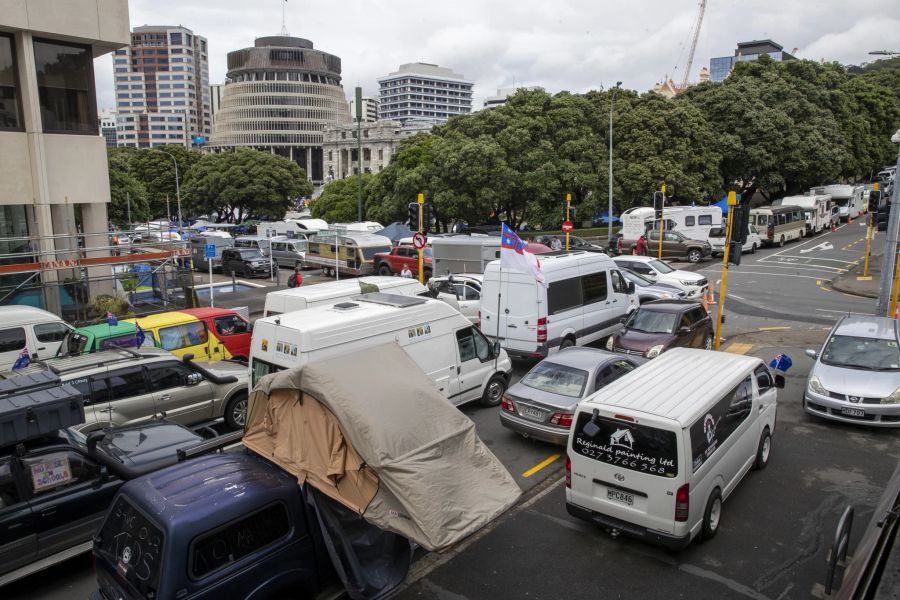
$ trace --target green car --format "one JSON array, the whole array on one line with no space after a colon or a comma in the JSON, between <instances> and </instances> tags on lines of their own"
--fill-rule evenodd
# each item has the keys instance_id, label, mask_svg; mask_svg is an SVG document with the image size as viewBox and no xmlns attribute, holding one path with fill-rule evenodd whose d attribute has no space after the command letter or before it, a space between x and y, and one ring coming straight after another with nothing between
<instances>
[{"instance_id":1,"label":"green car","mask_svg":"<svg viewBox=\"0 0 900 600\"><path fill-rule=\"evenodd\" d=\"M59 350L60 355L66 354L70 355L91 353L101 350L113 348L135 348L139 346L150 347L154 345L153 336L144 334L143 344L139 344L140 336L135 323L121 322L115 325L111 325L104 323L77 328L68 333Z\"/></svg>"}]
</instances>

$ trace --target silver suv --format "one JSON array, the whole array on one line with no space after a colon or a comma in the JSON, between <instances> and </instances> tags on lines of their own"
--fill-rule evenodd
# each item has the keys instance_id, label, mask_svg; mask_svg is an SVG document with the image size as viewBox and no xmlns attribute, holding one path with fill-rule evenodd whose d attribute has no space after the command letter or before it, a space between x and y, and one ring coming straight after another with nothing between
<instances>
[{"instance_id":1,"label":"silver suv","mask_svg":"<svg viewBox=\"0 0 900 600\"><path fill-rule=\"evenodd\" d=\"M210 422L223 417L229 428L236 429L245 426L249 376L246 365L227 360L211 363L179 359L168 351L152 348L119 349L74 356L63 356L35 362L22 369L2 373L0 377L7 378L47 369L58 375L63 382L73 384L85 396L85 422L74 429L84 432L148 420L163 412L168 420L184 425L193 425Z\"/></svg>"}]
</instances>

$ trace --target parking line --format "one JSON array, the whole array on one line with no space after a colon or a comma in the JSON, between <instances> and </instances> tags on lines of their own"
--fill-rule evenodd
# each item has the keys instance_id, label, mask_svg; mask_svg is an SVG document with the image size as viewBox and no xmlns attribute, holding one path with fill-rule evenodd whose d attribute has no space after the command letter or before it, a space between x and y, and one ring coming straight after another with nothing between
<instances>
[{"instance_id":1,"label":"parking line","mask_svg":"<svg viewBox=\"0 0 900 600\"><path fill-rule=\"evenodd\" d=\"M789 330L792 328L788 326L767 326L765 327L758 327L759 332L760 331L778 331Z\"/></svg>"},{"instance_id":2,"label":"parking line","mask_svg":"<svg viewBox=\"0 0 900 600\"><path fill-rule=\"evenodd\" d=\"M724 351L730 353L735 354L739 354L743 355L753 348L753 344L745 343L733 343L724 349Z\"/></svg>"},{"instance_id":3,"label":"parking line","mask_svg":"<svg viewBox=\"0 0 900 600\"><path fill-rule=\"evenodd\" d=\"M533 467L522 473L522 477L527 478L533 475L551 464L560 458L561 454L553 454Z\"/></svg>"}]
</instances>

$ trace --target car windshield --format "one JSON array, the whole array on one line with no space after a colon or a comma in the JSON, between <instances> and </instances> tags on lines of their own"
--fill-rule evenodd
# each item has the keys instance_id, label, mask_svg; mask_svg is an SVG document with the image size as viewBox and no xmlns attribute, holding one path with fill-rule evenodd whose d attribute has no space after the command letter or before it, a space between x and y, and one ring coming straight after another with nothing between
<instances>
[{"instance_id":1,"label":"car windshield","mask_svg":"<svg viewBox=\"0 0 900 600\"><path fill-rule=\"evenodd\" d=\"M576 398L581 398L588 376L588 372L580 369L565 366L550 362L541 362L532 369L521 381L522 385L546 392Z\"/></svg>"},{"instance_id":2,"label":"car windshield","mask_svg":"<svg viewBox=\"0 0 900 600\"><path fill-rule=\"evenodd\" d=\"M673 333L675 327L677 314L665 312L657 312L641 308L634 313L624 326L629 329L641 332L655 334L669 334Z\"/></svg>"},{"instance_id":3,"label":"car windshield","mask_svg":"<svg viewBox=\"0 0 900 600\"><path fill-rule=\"evenodd\" d=\"M675 271L675 269L663 261L659 260L651 260L648 264L660 273L667 274Z\"/></svg>"},{"instance_id":4,"label":"car windshield","mask_svg":"<svg viewBox=\"0 0 900 600\"><path fill-rule=\"evenodd\" d=\"M649 286L654 284L650 279L646 278L641 275L627 269L623 269L622 272L623 276L629 281L634 283L639 286L644 287Z\"/></svg>"},{"instance_id":5,"label":"car windshield","mask_svg":"<svg viewBox=\"0 0 900 600\"><path fill-rule=\"evenodd\" d=\"M826 365L857 369L872 370L900 370L900 349L898 349L898 343L894 340L838 335L834 335L828 341L821 355L821 362Z\"/></svg>"},{"instance_id":6,"label":"car windshield","mask_svg":"<svg viewBox=\"0 0 900 600\"><path fill-rule=\"evenodd\" d=\"M433 257L433 253L432 248L428 247L427 247L423 249L423 256L428 258L432 258Z\"/></svg>"},{"instance_id":7,"label":"car windshield","mask_svg":"<svg viewBox=\"0 0 900 600\"><path fill-rule=\"evenodd\" d=\"M245 260L261 259L266 257L261 251L257 250L241 250L240 253L242 259Z\"/></svg>"},{"instance_id":8,"label":"car windshield","mask_svg":"<svg viewBox=\"0 0 900 600\"><path fill-rule=\"evenodd\" d=\"M714 238L725 237L725 233L724 228L718 227L714 227L709 230L708 235L709 238Z\"/></svg>"}]
</instances>

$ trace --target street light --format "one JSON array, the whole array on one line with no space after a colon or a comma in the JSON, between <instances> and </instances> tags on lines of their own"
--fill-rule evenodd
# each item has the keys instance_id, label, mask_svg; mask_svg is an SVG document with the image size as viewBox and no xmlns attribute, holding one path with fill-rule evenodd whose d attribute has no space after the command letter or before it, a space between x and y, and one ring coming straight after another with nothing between
<instances>
[{"instance_id":1,"label":"street light","mask_svg":"<svg viewBox=\"0 0 900 600\"><path fill-rule=\"evenodd\" d=\"M607 246L611 248L612 240L612 228L613 206L613 111L615 94L623 82L618 81L612 91L610 107L609 126L609 183L608 194L609 198L608 211L608 241Z\"/></svg>"},{"instance_id":2,"label":"street light","mask_svg":"<svg viewBox=\"0 0 900 600\"><path fill-rule=\"evenodd\" d=\"M174 155L167 151L157 148L153 148L153 150L166 154L172 159L175 167L176 189L177 206L179 225L178 232L179 230L179 239L183 239L182 225L183 221L182 216L180 194L180 188L178 168L177 161Z\"/></svg>"},{"instance_id":3,"label":"street light","mask_svg":"<svg viewBox=\"0 0 900 600\"><path fill-rule=\"evenodd\" d=\"M898 287L896 280L898 237L900 233L900 186L894 184L893 188L889 211L885 245L878 297L875 311L878 316L893 317L897 309L897 293L894 289ZM900 129L890 138L893 143L900 144ZM898 149L897 165L900 169L900 149Z\"/></svg>"}]
</instances>

